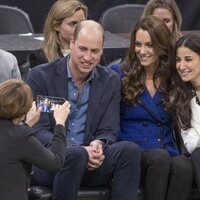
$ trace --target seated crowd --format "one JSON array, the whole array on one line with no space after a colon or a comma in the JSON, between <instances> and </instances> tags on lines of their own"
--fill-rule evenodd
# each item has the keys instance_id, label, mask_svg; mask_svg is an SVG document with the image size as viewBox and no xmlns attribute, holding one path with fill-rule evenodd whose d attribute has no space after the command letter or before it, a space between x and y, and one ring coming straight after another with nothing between
<instances>
[{"instance_id":1,"label":"seated crowd","mask_svg":"<svg viewBox=\"0 0 200 200\"><path fill-rule=\"evenodd\" d=\"M200 72L200 36L192 33L182 36L180 32L181 22L181 16L177 6L173 0L149 0L142 16L133 29L127 54L119 64L115 64L108 68L99 65L100 59L103 52L104 36L104 31L100 24L91 20L87 20L87 7L77 0L58 0L52 5L46 20L44 30L44 40L40 48L29 55L31 67L25 82L15 79L20 79L20 74L15 59L9 54L0 59L8 58L9 62L1 66L11 68L12 74L1 79L0 90L0 129L2 129L0 136L0 186L0 199L9 200L28 200L27 191L29 184L49 187L53 189L52 200L76 200L80 187L90 187L105 186L111 188L111 200L137 200L138 189L142 191L144 200L188 200L190 195L194 176L197 186L200 192ZM42 95L47 99L65 99L62 104L47 112L34 102Z\"/></svg>"}]
</instances>

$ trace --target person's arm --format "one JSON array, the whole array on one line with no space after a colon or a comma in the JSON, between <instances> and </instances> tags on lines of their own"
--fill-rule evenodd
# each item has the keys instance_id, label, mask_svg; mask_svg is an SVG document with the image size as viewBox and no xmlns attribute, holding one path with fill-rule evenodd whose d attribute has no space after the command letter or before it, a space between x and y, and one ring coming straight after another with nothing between
<instances>
[{"instance_id":1,"label":"person's arm","mask_svg":"<svg viewBox=\"0 0 200 200\"><path fill-rule=\"evenodd\" d=\"M184 144L186 148L189 153L193 152L197 147L200 147L200 111L199 104L198 106L194 97L191 101L192 116L191 123L191 128L187 130L181 130L181 135L183 139Z\"/></svg>"},{"instance_id":2,"label":"person's arm","mask_svg":"<svg viewBox=\"0 0 200 200\"><path fill-rule=\"evenodd\" d=\"M11 73L13 74L11 75L13 79L21 79L21 75L18 65L16 57L13 55L13 68Z\"/></svg>"},{"instance_id":3,"label":"person's arm","mask_svg":"<svg viewBox=\"0 0 200 200\"><path fill-rule=\"evenodd\" d=\"M198 147L200 147L200 126L198 130L194 129L196 128L191 128L187 130L183 131L185 130L181 130L181 135L183 139L184 144L188 152L191 153Z\"/></svg>"},{"instance_id":4,"label":"person's arm","mask_svg":"<svg viewBox=\"0 0 200 200\"><path fill-rule=\"evenodd\" d=\"M104 147L117 141L117 135L119 131L120 117L120 110L121 90L121 84L119 76L118 76L115 74L113 74L111 79L109 82L109 87L108 92L111 92L112 90L112 96L107 106L94 136L94 140L100 140L104 143L105 143ZM105 90L105 96L107 92Z\"/></svg>"},{"instance_id":5,"label":"person's arm","mask_svg":"<svg viewBox=\"0 0 200 200\"><path fill-rule=\"evenodd\" d=\"M53 128L51 127L55 127L55 122L54 122L52 113L41 112L40 119L37 124L34 125L33 128L35 132L34 133L35 136L44 146L49 147L51 144L53 136Z\"/></svg>"},{"instance_id":6,"label":"person's arm","mask_svg":"<svg viewBox=\"0 0 200 200\"><path fill-rule=\"evenodd\" d=\"M64 127L65 126L65 122L67 118L69 113L70 105L68 101L66 101L63 105L55 109L53 114L55 119L56 125L54 131L54 135L52 140L52 144L50 150L44 147L43 146L33 135L34 134L26 134L26 129L29 130L28 127L22 127L25 131L24 140L22 140L20 145L21 149L21 155L23 155L21 159L24 160L41 168L52 171L57 170L63 166L65 157L66 141L65 137L66 131ZM28 125L33 125L36 121L37 123L37 119L39 116L40 112L36 108L34 102L32 107L26 116Z\"/></svg>"},{"instance_id":7,"label":"person's arm","mask_svg":"<svg viewBox=\"0 0 200 200\"><path fill-rule=\"evenodd\" d=\"M46 146L50 146L53 136L53 128L55 125L55 121L54 121L52 113L48 113L42 112L40 116L40 118L37 124L35 124L33 128L35 132L34 133L35 137L44 145ZM43 81L44 77L40 74L42 73L38 73L38 71L34 69L32 69L28 75L26 81L31 88L33 93L34 98L36 99L36 97L38 94L42 95L46 95L44 89L47 86L43 85ZM41 84L42 86L44 88L41 88Z\"/></svg>"},{"instance_id":8,"label":"person's arm","mask_svg":"<svg viewBox=\"0 0 200 200\"><path fill-rule=\"evenodd\" d=\"M63 166L65 158L66 141L65 136L65 132L66 134L65 128L61 125L56 125L52 141L52 144L51 149L49 149L45 147L36 139L32 133L26 134L21 142L20 146L21 148L21 156L22 154L21 160L28 162L40 168L50 171L55 171L59 169Z\"/></svg>"}]
</instances>

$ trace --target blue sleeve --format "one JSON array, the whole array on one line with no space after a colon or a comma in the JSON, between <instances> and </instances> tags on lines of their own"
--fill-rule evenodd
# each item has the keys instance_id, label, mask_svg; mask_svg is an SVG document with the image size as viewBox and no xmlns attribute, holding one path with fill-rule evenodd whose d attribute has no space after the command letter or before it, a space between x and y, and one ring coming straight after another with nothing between
<instances>
[{"instance_id":1,"label":"blue sleeve","mask_svg":"<svg viewBox=\"0 0 200 200\"><path fill-rule=\"evenodd\" d=\"M110 69L118 73L119 75L120 73L120 67L121 69L120 64L114 64L110 66Z\"/></svg>"}]
</instances>

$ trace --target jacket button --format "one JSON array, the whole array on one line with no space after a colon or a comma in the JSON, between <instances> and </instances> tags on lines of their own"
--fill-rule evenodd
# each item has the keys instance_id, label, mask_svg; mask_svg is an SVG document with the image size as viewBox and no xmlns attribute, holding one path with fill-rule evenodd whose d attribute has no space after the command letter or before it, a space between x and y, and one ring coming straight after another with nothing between
<instances>
[{"instance_id":1,"label":"jacket button","mask_svg":"<svg viewBox=\"0 0 200 200\"><path fill-rule=\"evenodd\" d=\"M158 121L157 126L160 127L161 125L160 121L159 123Z\"/></svg>"},{"instance_id":2,"label":"jacket button","mask_svg":"<svg viewBox=\"0 0 200 200\"><path fill-rule=\"evenodd\" d=\"M156 140L159 142L162 140L159 138Z\"/></svg>"},{"instance_id":3,"label":"jacket button","mask_svg":"<svg viewBox=\"0 0 200 200\"><path fill-rule=\"evenodd\" d=\"M144 127L148 127L148 123L144 122L143 125Z\"/></svg>"}]
</instances>

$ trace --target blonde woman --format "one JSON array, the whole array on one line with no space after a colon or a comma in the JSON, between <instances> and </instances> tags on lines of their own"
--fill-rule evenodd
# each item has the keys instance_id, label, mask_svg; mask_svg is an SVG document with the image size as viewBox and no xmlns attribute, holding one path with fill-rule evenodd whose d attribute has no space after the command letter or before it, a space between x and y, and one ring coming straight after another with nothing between
<instances>
[{"instance_id":1,"label":"blonde woman","mask_svg":"<svg viewBox=\"0 0 200 200\"><path fill-rule=\"evenodd\" d=\"M180 29L181 29L182 21L182 17L179 9L174 0L150 0L146 5L144 11L142 15L142 17L145 17L149 15L152 15L159 18L164 21L165 25L166 24L170 31L172 35L171 34L173 44L180 38L181 34Z\"/></svg>"},{"instance_id":2,"label":"blonde woman","mask_svg":"<svg viewBox=\"0 0 200 200\"><path fill-rule=\"evenodd\" d=\"M58 0L51 7L45 22L44 31L44 40L41 45L41 48L30 53L29 58L30 65L30 69L40 64L46 63L67 55L70 53L69 46L70 39L78 22L85 20L87 17L87 11L88 11L87 7L77 0L67 0L69 1Z\"/></svg>"}]
</instances>

